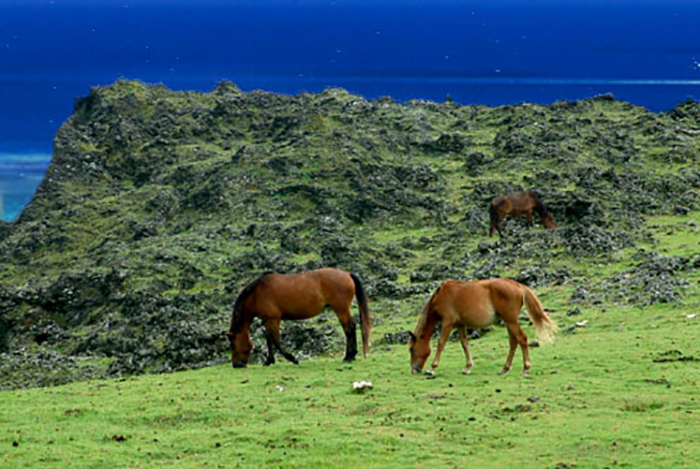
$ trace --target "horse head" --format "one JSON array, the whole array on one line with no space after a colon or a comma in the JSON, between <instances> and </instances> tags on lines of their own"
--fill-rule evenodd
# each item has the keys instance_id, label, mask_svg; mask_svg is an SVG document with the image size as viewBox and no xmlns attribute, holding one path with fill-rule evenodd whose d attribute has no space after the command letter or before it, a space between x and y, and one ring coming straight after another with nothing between
<instances>
[{"instance_id":1,"label":"horse head","mask_svg":"<svg viewBox=\"0 0 700 469\"><path fill-rule=\"evenodd\" d=\"M542 220L543 226L547 229L554 229L556 228L556 224L551 214L547 213L547 214L542 216Z\"/></svg>"},{"instance_id":2,"label":"horse head","mask_svg":"<svg viewBox=\"0 0 700 469\"><path fill-rule=\"evenodd\" d=\"M431 352L429 336L426 336L425 340L419 340L413 332L409 332L410 337L408 343L410 355L411 370L414 374L422 371Z\"/></svg>"},{"instance_id":3,"label":"horse head","mask_svg":"<svg viewBox=\"0 0 700 469\"><path fill-rule=\"evenodd\" d=\"M253 342L248 332L243 330L240 330L236 333L229 331L225 333L226 338L232 352L231 363L234 368L241 368L247 366L253 347Z\"/></svg>"}]
</instances>

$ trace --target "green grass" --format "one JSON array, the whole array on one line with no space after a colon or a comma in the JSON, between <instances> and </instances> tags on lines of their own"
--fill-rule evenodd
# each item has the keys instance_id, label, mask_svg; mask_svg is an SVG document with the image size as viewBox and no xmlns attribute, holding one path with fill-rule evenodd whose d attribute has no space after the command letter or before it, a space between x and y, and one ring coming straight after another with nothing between
<instances>
[{"instance_id":1,"label":"green grass","mask_svg":"<svg viewBox=\"0 0 700 469\"><path fill-rule=\"evenodd\" d=\"M342 354L305 360L298 367L281 361L271 367L253 366L237 371L227 365L171 374L76 383L64 386L0 392L0 468L85 467L455 467L459 466L496 467L693 467L700 463L700 448L695 441L700 420L700 372L699 319L686 317L700 308L695 286L682 303L649 306L581 305L581 315L567 316L573 286L564 284L536 290L563 331L553 344L530 349L533 367L529 377L520 377L521 355L517 353L513 371L503 378L498 374L507 353L507 334L501 326L470 346L476 363L470 377L460 374L465 359L458 342L449 342L435 380L410 373L406 346L385 344L383 334L413 327L419 305L414 297L404 300L378 299L373 305L376 322L373 353L349 366L341 363ZM648 222L656 245L668 255L687 255L687 244L696 242L695 212L688 217L652 217ZM597 279L628 267L627 252L622 252L619 262L600 271ZM375 387L364 394L352 393L352 382L369 379ZM374 235L383 242L399 241L398 233L389 230ZM595 271L594 260L577 264L575 268ZM697 274L691 270L685 277L697 285Z\"/></svg>"}]
</instances>

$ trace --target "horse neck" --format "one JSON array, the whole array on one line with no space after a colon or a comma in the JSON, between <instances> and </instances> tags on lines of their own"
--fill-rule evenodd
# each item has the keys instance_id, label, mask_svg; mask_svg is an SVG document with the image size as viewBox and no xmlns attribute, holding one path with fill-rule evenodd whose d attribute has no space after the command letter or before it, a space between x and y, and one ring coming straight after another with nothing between
<instances>
[{"instance_id":1,"label":"horse neck","mask_svg":"<svg viewBox=\"0 0 700 469\"><path fill-rule=\"evenodd\" d=\"M419 341L425 340L429 340L435 330L439 319L437 315L432 310L430 311L425 310L422 314L421 319L415 332L415 336L417 337Z\"/></svg>"},{"instance_id":2,"label":"horse neck","mask_svg":"<svg viewBox=\"0 0 700 469\"><path fill-rule=\"evenodd\" d=\"M532 209L541 217L543 217L548 214L546 207L537 194L532 191L533 190L529 190L522 193L524 196L522 202L525 206L529 206L531 202L534 205Z\"/></svg>"},{"instance_id":3,"label":"horse neck","mask_svg":"<svg viewBox=\"0 0 700 469\"><path fill-rule=\"evenodd\" d=\"M232 317L229 332L232 334L236 335L240 333L248 333L252 322L253 316L245 311L242 311Z\"/></svg>"},{"instance_id":4,"label":"horse neck","mask_svg":"<svg viewBox=\"0 0 700 469\"><path fill-rule=\"evenodd\" d=\"M542 218L546 217L549 213L546 207L542 201L537 198L535 198L535 205L534 209L538 214Z\"/></svg>"}]
</instances>

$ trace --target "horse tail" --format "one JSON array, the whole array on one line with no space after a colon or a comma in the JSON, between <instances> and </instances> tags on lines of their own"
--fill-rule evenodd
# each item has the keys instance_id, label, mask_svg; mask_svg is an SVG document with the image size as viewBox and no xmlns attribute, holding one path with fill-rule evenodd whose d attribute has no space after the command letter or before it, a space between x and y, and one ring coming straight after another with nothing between
<instances>
[{"instance_id":1,"label":"horse tail","mask_svg":"<svg viewBox=\"0 0 700 469\"><path fill-rule=\"evenodd\" d=\"M489 206L489 211L491 224L494 225L497 220L498 215L495 200L494 198L490 203Z\"/></svg>"},{"instance_id":2,"label":"horse tail","mask_svg":"<svg viewBox=\"0 0 700 469\"><path fill-rule=\"evenodd\" d=\"M492 236L494 232L499 226L500 221L499 219L497 198L493 198L489 204L490 224L489 236ZM499 232L500 235L500 229Z\"/></svg>"},{"instance_id":3,"label":"horse tail","mask_svg":"<svg viewBox=\"0 0 700 469\"><path fill-rule=\"evenodd\" d=\"M356 298L359 306L361 327L363 346L363 356L365 357L369 354L369 350L371 327L371 314L368 303L368 298L360 280L357 276L351 273L350 275L354 283Z\"/></svg>"},{"instance_id":4,"label":"horse tail","mask_svg":"<svg viewBox=\"0 0 700 469\"><path fill-rule=\"evenodd\" d=\"M558 331L558 327L550 317L545 312L541 303L533 291L526 286L522 285L523 296L524 302L527 308L529 315L533 322L537 336L542 342L549 343L553 342L554 336Z\"/></svg>"}]
</instances>

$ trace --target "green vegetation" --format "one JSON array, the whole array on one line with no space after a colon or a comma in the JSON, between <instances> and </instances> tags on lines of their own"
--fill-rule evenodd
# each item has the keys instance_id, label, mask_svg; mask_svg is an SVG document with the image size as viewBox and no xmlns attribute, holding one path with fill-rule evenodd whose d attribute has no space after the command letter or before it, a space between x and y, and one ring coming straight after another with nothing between
<instances>
[{"instance_id":1,"label":"green vegetation","mask_svg":"<svg viewBox=\"0 0 700 469\"><path fill-rule=\"evenodd\" d=\"M225 343L220 339L235 295L245 283L267 269L288 272L333 265L357 273L367 285L379 326L402 328L433 288L448 277L468 279L508 275L536 288L568 292L557 300L565 307L631 303L638 306L681 301L695 290L697 277L697 217L700 182L698 166L700 106L690 100L661 115L607 97L543 106L528 104L493 108L413 101L400 105L388 99L368 101L338 89L292 97L262 92L243 93L230 83L223 83L210 93L181 93L137 82L121 81L77 101L75 112L56 136L54 159L34 199L16 222L2 225L0 238L0 388L11 388L63 383L78 379L178 370L221 363L225 358ZM524 188L537 188L560 226L555 232L525 228L522 219L507 222L507 239L487 239L487 205L492 196ZM284 339L306 356L336 351L343 341L332 319L322 318L314 322L287 326Z\"/></svg>"},{"instance_id":2,"label":"green vegetation","mask_svg":"<svg viewBox=\"0 0 700 469\"><path fill-rule=\"evenodd\" d=\"M577 102L492 108L414 101L399 105L387 98L370 102L339 89L296 96L243 92L225 82L210 93L180 93L136 82L123 81L90 91L57 135L53 162L33 201L15 223L0 225L0 390L0 467L355 467L480 465L490 467L680 467L700 464L695 438L700 416L698 359L700 239L700 105L690 100L660 115L604 96ZM278 361L274 367L231 370L220 332L228 326L230 305L244 284L266 270L289 272L333 265L357 273L366 285L375 319L372 355L349 366L339 363L345 339L330 314L304 323L283 324L283 340L304 359L299 367ZM497 376L507 352L507 334L498 326L471 344L476 366L470 377L459 374L464 359L458 343L449 343L435 380L410 374L404 340L428 294L446 278L471 279L508 275L533 287L562 332L553 345L532 348L533 370L528 378L519 377L520 355L510 376ZM552 210L558 229L527 228L523 220L507 220L505 239L487 238L488 201L497 194L536 188ZM353 381L371 380L374 388L360 395L352 392ZM254 331L258 361L264 348L260 330Z\"/></svg>"},{"instance_id":3,"label":"green vegetation","mask_svg":"<svg viewBox=\"0 0 700 469\"><path fill-rule=\"evenodd\" d=\"M406 346L381 343L382 332L399 325L412 326L412 318L405 316L396 324L380 326L371 356L350 366L341 364L342 353L305 360L298 367L282 361L267 369L258 365L237 371L226 365L170 374L85 382L57 387L2 392L0 411L0 466L5 467L325 467L454 467L466 464L484 467L694 467L700 460L700 450L694 440L700 423L700 399L695 391L700 383L698 335L700 319L686 317L700 307L697 297L683 304L666 304L647 307L604 305L581 308L580 315L566 315L571 285L539 289L564 332L553 344L532 349L533 370L528 378L519 377L520 355L516 356L515 369L505 378L497 375L507 352L507 333L501 327L470 344L476 361L472 376L461 375L464 357L457 341L449 343L435 380L410 373ZM352 391L353 381L370 380L374 388L359 395ZM377 316L386 312L389 305L376 306Z\"/></svg>"}]
</instances>

